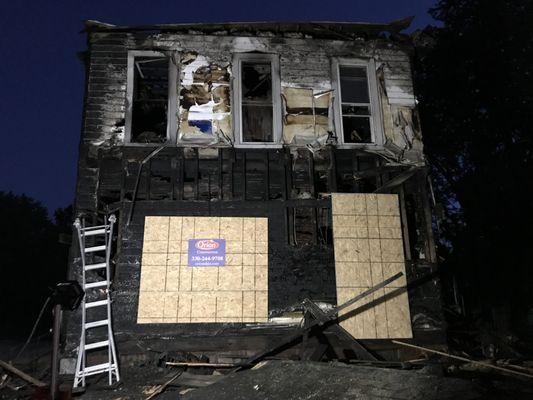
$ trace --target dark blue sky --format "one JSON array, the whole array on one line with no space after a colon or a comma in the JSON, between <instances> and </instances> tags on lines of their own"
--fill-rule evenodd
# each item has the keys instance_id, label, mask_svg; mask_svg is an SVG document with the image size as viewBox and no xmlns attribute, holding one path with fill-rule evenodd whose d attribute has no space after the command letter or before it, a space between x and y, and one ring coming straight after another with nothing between
<instances>
[{"instance_id":1,"label":"dark blue sky","mask_svg":"<svg viewBox=\"0 0 533 400\"><path fill-rule=\"evenodd\" d=\"M66 0L31 1L15 0L3 2L0 14L0 53L2 57L0 64L0 126L2 141L0 148L0 190L26 194L40 201L51 210L69 205L73 200L76 172L77 151L80 134L84 81L83 67L75 54L85 49L85 36L81 33L84 20L93 19L120 25L133 25L155 23L253 21L312 21L386 22L412 15L416 16L413 28L423 27L433 22L427 11L437 1L433 0L325 0L320 1L266 0L186 1L140 0L136 1Z\"/></svg>"}]
</instances>

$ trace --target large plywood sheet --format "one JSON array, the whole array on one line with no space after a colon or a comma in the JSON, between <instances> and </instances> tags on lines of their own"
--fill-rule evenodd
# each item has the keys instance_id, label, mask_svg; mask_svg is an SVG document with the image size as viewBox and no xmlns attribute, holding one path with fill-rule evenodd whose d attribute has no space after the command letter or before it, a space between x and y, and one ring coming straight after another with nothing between
<instances>
[{"instance_id":1,"label":"large plywood sheet","mask_svg":"<svg viewBox=\"0 0 533 400\"><path fill-rule=\"evenodd\" d=\"M333 193L332 198L332 208L337 297L338 305L343 303L400 271L405 273L405 266L401 222L397 194L355 194ZM341 313L341 326L356 338L364 339L373 338L411 338L412 334L408 298L405 289L406 283L405 276ZM388 295L387 300L366 308L363 312L350 316L350 311L360 307L384 295Z\"/></svg>"},{"instance_id":2,"label":"large plywood sheet","mask_svg":"<svg viewBox=\"0 0 533 400\"><path fill-rule=\"evenodd\" d=\"M145 220L145 226L141 270L138 316L137 323L187 323L242 322L246 323L263 322L268 321L268 220L264 218L200 217L163 217L147 216ZM218 267L188 267L188 239L226 239L226 265Z\"/></svg>"}]
</instances>

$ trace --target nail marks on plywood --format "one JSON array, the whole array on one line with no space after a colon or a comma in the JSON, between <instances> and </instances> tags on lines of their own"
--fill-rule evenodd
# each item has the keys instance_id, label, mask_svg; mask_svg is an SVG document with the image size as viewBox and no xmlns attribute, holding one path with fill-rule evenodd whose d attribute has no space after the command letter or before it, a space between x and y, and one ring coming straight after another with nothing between
<instances>
[{"instance_id":1,"label":"nail marks on plywood","mask_svg":"<svg viewBox=\"0 0 533 400\"><path fill-rule=\"evenodd\" d=\"M370 287L399 272L405 273L405 265L398 197L394 194L357 194L333 193L332 198L332 206L337 299L338 304L344 303ZM372 295L352 306L340 314L341 326L356 338L364 339L373 338L411 338L412 336L408 297L405 291L405 276ZM386 300L367 308L354 316L350 316L349 312L385 295L389 295Z\"/></svg>"},{"instance_id":2,"label":"nail marks on plywood","mask_svg":"<svg viewBox=\"0 0 533 400\"><path fill-rule=\"evenodd\" d=\"M212 217L163 217L147 216L145 222L138 314L137 323L163 323L266 322L268 318L268 218ZM188 267L188 240L195 238L226 239L226 265L221 267Z\"/></svg>"}]
</instances>

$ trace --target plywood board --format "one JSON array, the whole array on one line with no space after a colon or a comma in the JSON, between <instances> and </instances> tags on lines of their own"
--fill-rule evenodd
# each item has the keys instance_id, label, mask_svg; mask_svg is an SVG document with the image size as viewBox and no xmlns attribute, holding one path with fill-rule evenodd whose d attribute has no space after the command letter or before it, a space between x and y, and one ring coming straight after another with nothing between
<instances>
[{"instance_id":1,"label":"plywood board","mask_svg":"<svg viewBox=\"0 0 533 400\"><path fill-rule=\"evenodd\" d=\"M338 304L342 304L362 292L401 271L405 273L405 265L401 221L399 209L398 196L394 194L356 194L334 193L332 197L332 207L337 299ZM405 276L387 286L382 290L367 298L341 313L341 326L356 338L364 339L375 338L411 338L412 334L408 298L405 289L406 283ZM368 308L356 315L350 316L350 311L387 294L387 300Z\"/></svg>"},{"instance_id":2,"label":"plywood board","mask_svg":"<svg viewBox=\"0 0 533 400\"><path fill-rule=\"evenodd\" d=\"M268 218L196 217L164 217L146 216L145 221L138 313L137 323L192 323L241 322L248 323L268 321ZM192 267L188 265L188 239L226 239L226 252L225 265L216 267Z\"/></svg>"}]
</instances>

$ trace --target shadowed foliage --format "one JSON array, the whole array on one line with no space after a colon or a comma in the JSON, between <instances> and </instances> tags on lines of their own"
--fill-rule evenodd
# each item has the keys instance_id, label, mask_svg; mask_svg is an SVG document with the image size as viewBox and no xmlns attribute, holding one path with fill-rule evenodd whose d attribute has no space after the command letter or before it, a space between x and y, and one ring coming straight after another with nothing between
<instances>
[{"instance_id":1,"label":"shadowed foliage","mask_svg":"<svg viewBox=\"0 0 533 400\"><path fill-rule=\"evenodd\" d=\"M533 224L533 142L533 2L526 0L442 0L431 11L432 16L443 23L443 28L429 28L415 35L417 47L416 81L425 140L425 149L430 162L439 200L444 205L445 215L441 222L441 254L445 257L444 267L457 279L468 316L492 322L490 329L499 329L525 335L527 329L533 328L532 230Z\"/></svg>"},{"instance_id":2,"label":"shadowed foliage","mask_svg":"<svg viewBox=\"0 0 533 400\"><path fill-rule=\"evenodd\" d=\"M60 234L71 235L72 208L58 209L55 213L55 222L50 219L46 209L38 202L24 195L17 195L0 191L0 252L1 256L0 301L0 335L4 337L28 334L42 306L50 292L49 288L65 278L69 245L60 243ZM47 309L40 327L45 330L49 325L51 311Z\"/></svg>"}]
</instances>

